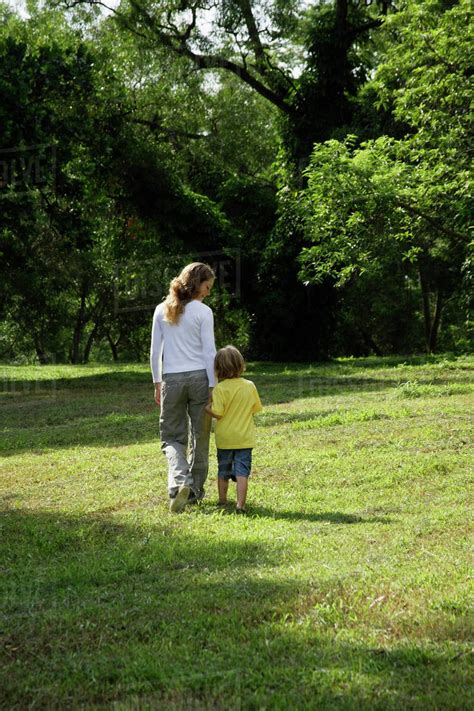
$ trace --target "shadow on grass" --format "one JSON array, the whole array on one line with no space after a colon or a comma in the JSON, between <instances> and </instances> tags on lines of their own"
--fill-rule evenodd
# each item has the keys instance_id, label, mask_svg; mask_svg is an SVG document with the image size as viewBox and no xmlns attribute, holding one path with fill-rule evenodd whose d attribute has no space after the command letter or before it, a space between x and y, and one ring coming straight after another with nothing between
<instances>
[{"instance_id":1,"label":"shadow on grass","mask_svg":"<svg viewBox=\"0 0 474 711\"><path fill-rule=\"evenodd\" d=\"M3 383L3 393L1 398L2 418L6 428L2 436L0 451L7 456L26 451L42 452L47 450L81 446L115 447L138 443L158 441L158 412L153 402L152 383L147 372L112 370L107 372L76 377L41 380L17 380L10 373ZM297 364L285 366L277 364L254 364L248 375L257 383L264 405L291 403L297 399L335 396L393 390L400 382L403 374L394 373L394 378L358 377L361 361L309 365ZM284 424L290 422L302 422L328 415L328 412L293 413L277 412L268 414L264 411L257 422L260 426ZM438 385L469 382L468 377L460 379L432 378L417 379L420 385L433 381ZM369 359L363 364L374 368L406 361L405 359ZM437 362L424 358L422 363Z\"/></svg>"},{"instance_id":2,"label":"shadow on grass","mask_svg":"<svg viewBox=\"0 0 474 711\"><path fill-rule=\"evenodd\" d=\"M246 708L371 709L428 708L461 710L468 686L466 665L450 664L450 654L424 650L417 640L398 649L377 648L336 638L332 624L297 624L302 594L324 600L337 589L344 595L352 595L352 587L341 589L341 580L312 581L310 590L290 575L282 579L284 545L249 541L243 531L223 536L179 529L180 519L163 516L154 525L132 527L96 516L68 517L61 514L8 510L2 511L2 621L0 650L2 701L6 708L38 707L60 709L82 707L125 709L239 709ZM338 606L340 621L344 627L344 606ZM288 625L288 612L297 622ZM279 566L279 577L272 573Z\"/></svg>"},{"instance_id":3,"label":"shadow on grass","mask_svg":"<svg viewBox=\"0 0 474 711\"><path fill-rule=\"evenodd\" d=\"M266 404L276 404L309 397L343 395L349 392L360 392L387 389L398 385L401 378L375 378L346 375L342 376L338 373L322 375L315 373L291 373L285 372L260 374L256 372L245 375L255 382ZM52 379L41 379L36 381L8 379L0 383L0 393L6 403L16 398L29 397L59 399L66 393L91 390L98 395L108 393L120 393L120 388L140 389L141 392L149 392L152 400L152 383L148 374L115 372L76 377ZM448 380L436 380L440 384L448 383ZM426 380L420 379L419 383L424 384ZM425 383L431 382L428 378Z\"/></svg>"},{"instance_id":4,"label":"shadow on grass","mask_svg":"<svg viewBox=\"0 0 474 711\"><path fill-rule=\"evenodd\" d=\"M263 519L297 521L315 522L325 522L335 524L369 524L376 523L387 524L392 523L392 519L385 516L380 516L349 514L335 511L325 512L293 511L272 509L258 505L250 504L247 507L247 519ZM215 515L217 511L222 515L235 517L235 504L230 500L226 507L217 509L216 504L204 502L198 508L194 508L193 513L204 515Z\"/></svg>"},{"instance_id":5,"label":"shadow on grass","mask_svg":"<svg viewBox=\"0 0 474 711\"><path fill-rule=\"evenodd\" d=\"M402 369L395 371L388 376L373 377L359 373L361 369L372 370L388 369L405 364L409 366L435 364L440 359L427 357L409 358L388 357L362 360L309 364L299 363L286 364L270 363L251 363L245 376L253 379L266 395L266 404L273 404L298 398L315 397L319 394L330 395L344 394L350 391L383 390L398 385L404 376ZM88 373L74 377L73 368L79 368L83 366L70 366L72 377L66 377L27 379L16 377L14 369L8 370L0 385L0 394L15 396L28 395L42 397L56 397L63 391L77 391L93 388L95 392L115 392L118 386L143 388L152 392L151 376L148 372L128 371L112 367L105 373ZM418 380L421 385L433 382L439 385L451 384L453 380L445 377L438 377L434 371L429 377L425 375ZM456 377L456 382L461 383L473 382L471 377ZM459 370L472 370L471 366L459 364ZM279 395L275 390L282 389Z\"/></svg>"},{"instance_id":6,"label":"shadow on grass","mask_svg":"<svg viewBox=\"0 0 474 711\"><path fill-rule=\"evenodd\" d=\"M284 404L300 399L324 397L340 397L352 394L357 396L363 393L386 393L398 387L407 379L401 373L395 378L378 378L349 376L345 377L332 376L320 377L313 375L301 375L297 376L289 375L275 376L271 375L252 377L262 397L263 405ZM438 387L456 384L465 385L471 384L473 379L468 376L452 378L439 378L434 376L422 377L415 376L418 386L431 385Z\"/></svg>"},{"instance_id":7,"label":"shadow on grass","mask_svg":"<svg viewBox=\"0 0 474 711\"><path fill-rule=\"evenodd\" d=\"M86 417L75 418L72 413L60 423L56 421L43 424L38 414L38 418L28 426L18 427L3 433L0 439L0 452L2 456L13 456L22 452L42 453L51 450L95 446L107 448L123 447L129 445L153 442L159 443L159 424L157 411L142 415L117 413L115 409L111 412L104 412L101 416L93 415ZM55 418L60 418L60 414L56 413ZM48 417L44 412L47 422Z\"/></svg>"},{"instance_id":8,"label":"shadow on grass","mask_svg":"<svg viewBox=\"0 0 474 711\"><path fill-rule=\"evenodd\" d=\"M444 353L428 355L420 353L421 354L404 355L374 356L355 358L344 357L315 362L290 362L280 363L272 361L248 362L248 369L254 372L262 371L281 370L283 367L293 369L302 369L306 368L317 369L338 368L352 369L363 368L390 368L404 365L413 366L434 365L441 362L446 362L453 363L459 360L459 356L452 353ZM466 366L461 362L458 366L462 369Z\"/></svg>"},{"instance_id":9,"label":"shadow on grass","mask_svg":"<svg viewBox=\"0 0 474 711\"><path fill-rule=\"evenodd\" d=\"M386 524L391 523L391 519L387 517L371 516L363 516L355 514L348 514L340 512L320 512L313 513L302 511L277 511L264 507L252 505L249 509L249 516L262 518L279 519L294 521L325 522L336 524L366 524L379 523Z\"/></svg>"}]
</instances>

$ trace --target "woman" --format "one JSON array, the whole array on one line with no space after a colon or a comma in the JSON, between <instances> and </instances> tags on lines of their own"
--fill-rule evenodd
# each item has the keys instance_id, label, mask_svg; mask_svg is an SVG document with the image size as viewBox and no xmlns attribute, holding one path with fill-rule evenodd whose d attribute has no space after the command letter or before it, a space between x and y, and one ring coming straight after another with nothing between
<instances>
[{"instance_id":1,"label":"woman","mask_svg":"<svg viewBox=\"0 0 474 711\"><path fill-rule=\"evenodd\" d=\"M156 308L153 319L150 360L155 388L155 402L161 406L160 429L162 449L168 459L168 488L170 499L170 511L181 512L188 502L200 500L204 495L204 485L208 472L209 441L211 420L205 411L215 382L214 367L215 348L213 314L211 309L202 302L209 295L215 279L214 273L208 265L196 262L186 266L177 278L172 279L167 299ZM188 443L191 451L188 457Z\"/></svg>"}]
</instances>

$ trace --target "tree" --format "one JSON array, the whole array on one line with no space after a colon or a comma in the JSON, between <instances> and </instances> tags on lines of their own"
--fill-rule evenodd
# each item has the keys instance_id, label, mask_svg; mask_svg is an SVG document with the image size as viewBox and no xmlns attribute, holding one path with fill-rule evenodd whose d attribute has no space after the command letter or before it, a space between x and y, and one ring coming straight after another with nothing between
<instances>
[{"instance_id":1,"label":"tree","mask_svg":"<svg viewBox=\"0 0 474 711\"><path fill-rule=\"evenodd\" d=\"M77 320L70 310L74 286L78 283L80 303L84 301L86 280L80 275L87 273L87 282L93 276L85 253L94 242L92 221L97 220L99 203L104 194L90 189L91 165L83 144L88 144L91 152L104 153L104 140L96 130L97 119L85 110L92 92L91 77L92 57L85 47L48 39L41 44L25 36L25 24L15 24L9 36L0 38L2 103L0 117L3 128L1 139L5 180L2 191L1 248L4 276L0 307L31 336L38 357L42 363L49 352L61 350L65 323L69 318ZM74 360L76 350L73 344L70 354ZM95 207L87 199L88 190ZM32 170L41 173L32 177ZM93 172L101 174L94 165ZM27 170L18 170L24 164Z\"/></svg>"},{"instance_id":2,"label":"tree","mask_svg":"<svg viewBox=\"0 0 474 711\"><path fill-rule=\"evenodd\" d=\"M348 98L365 79L364 67L357 49L363 45L372 30L379 28L392 5L391 0L383 0L366 5L355 0L337 0L329 6L325 3L307 10L303 2L296 0L230 0L214 3L203 0L171 0L145 3L141 0L125 0L111 11L122 30L132 34L140 45L185 62L199 71L222 70L233 75L277 108L286 121L287 145L295 161L306 161L314 143L330 137L335 129L349 124L352 116L352 105ZM61 4L71 9L82 6L110 8L105 0L62 0Z\"/></svg>"},{"instance_id":3,"label":"tree","mask_svg":"<svg viewBox=\"0 0 474 711\"><path fill-rule=\"evenodd\" d=\"M125 0L112 12L112 19L123 31L121 37L133 37L137 49L167 68L175 81L172 93L183 95L180 86L198 86L196 77L206 75L209 82L201 105L185 91L197 113L188 112L184 101L172 120L166 108L168 101L151 100L147 106L141 101L140 116L132 118L163 136L167 130L174 144L180 143L179 155L187 154L193 172L188 174L213 200L230 193L225 189L219 191L219 184L227 180L228 170L244 152L248 156L247 143L257 156L255 139L248 141L243 129L232 132L234 112L215 111L219 104L225 108L232 105L231 94L224 96L227 87L242 96L249 95L245 87L268 106L267 116L279 115L279 132L285 146L280 158L289 164L290 181L299 181L314 142L347 133L353 115L354 105L350 98L364 81L371 54L370 41L373 32L378 31L391 8L391 2L363 3L345 0L319 4L309 9L302 0L233 0L211 3L204 0L173 0L145 3L140 0ZM248 254L248 281L256 285L245 291L250 300L247 304L257 322L263 321L266 327L256 326L253 344L260 356L272 344L271 357L288 357L298 333L296 348L300 358L324 357L331 337L334 299L330 282L318 287L304 287L297 277L297 255L306 244L305 235L290 230L284 237L284 248L279 253L273 246L282 243L281 234L274 235L269 246L261 244L258 252ZM207 162L207 170L201 169L203 156L216 154L216 124L203 131L195 117L202 116L203 106L217 116L221 128L226 122L224 152L225 160L219 167L214 158ZM147 97L159 94L168 81L152 60L148 81ZM95 9L108 3L89 0L61 0L60 4L74 10ZM247 135L255 136L252 111L240 112ZM282 309L298 315L298 320L281 318ZM266 188L265 205L275 201ZM262 183L258 178L255 191L262 195ZM281 335L278 344L270 337L277 332ZM238 147L234 135L242 142Z\"/></svg>"},{"instance_id":4,"label":"tree","mask_svg":"<svg viewBox=\"0 0 474 711\"><path fill-rule=\"evenodd\" d=\"M158 261L164 253L216 248L232 229L217 205L182 183L176 171L170 144L152 136L148 127L130 119L135 105L123 82L119 82L107 47L82 37L68 27L60 12L40 12L25 21L10 17L0 36L1 139L5 183L1 188L0 252L3 276L0 288L0 308L7 332L13 322L27 335L40 362L46 362L49 353L75 363L87 360L95 340L107 339L115 356L117 339L131 349L137 342L132 333L150 319L149 313L118 313L114 306L116 263L142 263L144 275L150 260ZM29 157L41 166L41 181L30 181ZM127 229L134 220L138 229ZM54 156L47 164L44 154ZM24 171L16 170L25 163Z\"/></svg>"},{"instance_id":5,"label":"tree","mask_svg":"<svg viewBox=\"0 0 474 711\"><path fill-rule=\"evenodd\" d=\"M381 138L356 145L355 140L345 142L331 141L315 148L308 172L308 187L305 193L304 218L315 243L301 252L302 278L311 283L330 275L340 287L355 279L366 279L376 274L382 275L384 266L394 263L402 264L407 278L412 278L415 269L419 280L427 353L436 350L442 312L447 302L458 296L462 275L467 269L469 249L470 185L469 103L471 87L469 9L467 1L454 6L429 1L408 7L406 11L390 19L386 30L396 34L399 42L390 49L374 80L374 86L382 102L390 104L396 118L411 127L404 139Z\"/></svg>"}]
</instances>

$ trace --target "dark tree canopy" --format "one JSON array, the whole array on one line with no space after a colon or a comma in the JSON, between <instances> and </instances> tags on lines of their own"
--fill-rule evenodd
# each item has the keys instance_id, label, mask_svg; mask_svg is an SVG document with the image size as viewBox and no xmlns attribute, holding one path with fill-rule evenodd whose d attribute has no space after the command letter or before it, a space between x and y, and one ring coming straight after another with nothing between
<instances>
[{"instance_id":1,"label":"dark tree canopy","mask_svg":"<svg viewBox=\"0 0 474 711\"><path fill-rule=\"evenodd\" d=\"M57 360L86 361L90 357L145 358L148 347L150 309L162 296L168 280L184 261L211 253L239 254L241 280L236 295L219 288L213 300L221 342L236 342L252 357L306 361L342 353L362 354L469 347L472 258L468 240L471 143L467 118L472 78L468 1L423 0L419 2L268 0L124 0L107 11L107 0L53 0L28 4L30 16L24 18L0 3L0 162L0 255L3 271L0 287L0 358L33 353L43 362L52 353ZM37 165L41 180L31 181Z\"/></svg>"}]
</instances>

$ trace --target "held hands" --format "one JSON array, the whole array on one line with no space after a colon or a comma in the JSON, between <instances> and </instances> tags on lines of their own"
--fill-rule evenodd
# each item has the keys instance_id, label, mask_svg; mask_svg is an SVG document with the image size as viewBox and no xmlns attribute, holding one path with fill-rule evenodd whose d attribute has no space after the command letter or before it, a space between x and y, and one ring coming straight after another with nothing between
<instances>
[{"instance_id":1,"label":"held hands","mask_svg":"<svg viewBox=\"0 0 474 711\"><path fill-rule=\"evenodd\" d=\"M213 388L209 388L209 397L208 402L205 408L205 412L211 417L213 417L217 419L221 419L219 417L212 412L212 392Z\"/></svg>"}]
</instances>

